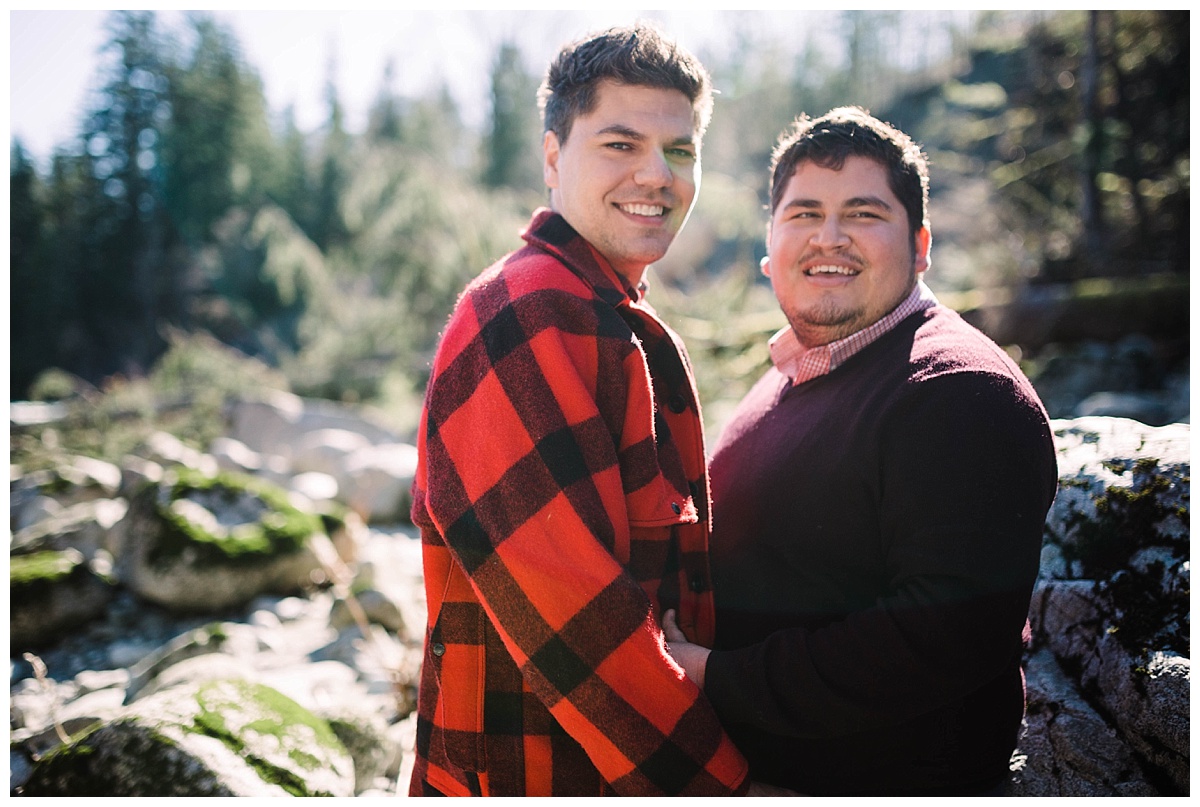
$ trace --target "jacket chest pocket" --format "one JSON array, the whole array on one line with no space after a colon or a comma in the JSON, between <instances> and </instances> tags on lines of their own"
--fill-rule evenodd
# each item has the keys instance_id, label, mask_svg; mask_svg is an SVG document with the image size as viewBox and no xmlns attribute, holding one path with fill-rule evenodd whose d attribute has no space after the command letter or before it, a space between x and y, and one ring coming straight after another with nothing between
<instances>
[{"instance_id":1,"label":"jacket chest pocket","mask_svg":"<svg viewBox=\"0 0 1200 807\"><path fill-rule=\"evenodd\" d=\"M681 535L697 528L698 517L696 505L692 497L682 495L660 475L650 484L626 498L629 526L629 544L625 557L618 558L633 577L652 599L658 617L664 608L678 608L680 600L680 572L682 564Z\"/></svg>"}]
</instances>

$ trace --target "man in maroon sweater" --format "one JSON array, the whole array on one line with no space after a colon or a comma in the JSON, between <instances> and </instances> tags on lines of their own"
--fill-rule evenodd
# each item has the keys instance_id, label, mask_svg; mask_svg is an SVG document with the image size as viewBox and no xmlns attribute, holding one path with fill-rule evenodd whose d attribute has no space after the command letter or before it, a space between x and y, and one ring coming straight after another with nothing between
<instances>
[{"instance_id":1,"label":"man in maroon sweater","mask_svg":"<svg viewBox=\"0 0 1200 807\"><path fill-rule=\"evenodd\" d=\"M1046 414L1031 385L1003 351L938 301L920 279L929 265L928 180L924 154L907 136L857 108L842 108L816 120L799 119L774 152L767 256L763 264L789 325L771 340L772 366L742 402L720 439L711 464L714 510L711 557L718 626L713 651L689 643L665 620L671 652L703 689L750 765L753 779L813 795L1001 793L1025 707L1020 660L1030 595L1037 573L1044 519L1057 487L1055 456Z\"/></svg>"}]
</instances>

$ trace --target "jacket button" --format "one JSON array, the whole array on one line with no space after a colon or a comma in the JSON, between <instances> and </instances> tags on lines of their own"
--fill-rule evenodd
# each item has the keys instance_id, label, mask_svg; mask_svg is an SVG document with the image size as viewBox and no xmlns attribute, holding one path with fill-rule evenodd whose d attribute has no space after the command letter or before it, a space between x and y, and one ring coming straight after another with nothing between
<instances>
[{"instance_id":1,"label":"jacket button","mask_svg":"<svg viewBox=\"0 0 1200 807\"><path fill-rule=\"evenodd\" d=\"M444 655L446 649L443 643L434 643L431 647L432 653L436 656L440 656Z\"/></svg>"},{"instance_id":2,"label":"jacket button","mask_svg":"<svg viewBox=\"0 0 1200 807\"><path fill-rule=\"evenodd\" d=\"M671 507L674 513L677 515L681 514L682 509L679 503L675 502L671 502Z\"/></svg>"},{"instance_id":3,"label":"jacket button","mask_svg":"<svg viewBox=\"0 0 1200 807\"><path fill-rule=\"evenodd\" d=\"M668 406L671 411L676 414L681 414L687 407L687 402L681 394L675 393L668 398Z\"/></svg>"},{"instance_id":4,"label":"jacket button","mask_svg":"<svg viewBox=\"0 0 1200 807\"><path fill-rule=\"evenodd\" d=\"M695 575L690 578L689 585L690 589L695 593L700 593L706 590L705 581L701 575Z\"/></svg>"}]
</instances>

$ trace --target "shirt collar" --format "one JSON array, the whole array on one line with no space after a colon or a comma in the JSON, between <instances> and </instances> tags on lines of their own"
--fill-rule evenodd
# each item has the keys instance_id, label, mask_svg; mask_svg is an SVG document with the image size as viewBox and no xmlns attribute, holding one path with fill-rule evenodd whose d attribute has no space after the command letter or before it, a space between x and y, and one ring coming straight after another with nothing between
<instances>
[{"instance_id":1,"label":"shirt collar","mask_svg":"<svg viewBox=\"0 0 1200 807\"><path fill-rule=\"evenodd\" d=\"M532 245L557 256L567 267L591 286L601 298L614 307L642 301L646 290L644 282L635 288L629 285L621 275L612 268L608 261L559 214L547 208L539 208L534 213L528 226L521 234L525 241Z\"/></svg>"},{"instance_id":2,"label":"shirt collar","mask_svg":"<svg viewBox=\"0 0 1200 807\"><path fill-rule=\"evenodd\" d=\"M872 324L844 338L828 344L808 349L802 345L790 325L786 326L774 335L769 342L769 349L773 365L796 385L829 373L870 344L894 328L910 315L938 304L937 298L924 282L919 280L908 296L891 312Z\"/></svg>"}]
</instances>

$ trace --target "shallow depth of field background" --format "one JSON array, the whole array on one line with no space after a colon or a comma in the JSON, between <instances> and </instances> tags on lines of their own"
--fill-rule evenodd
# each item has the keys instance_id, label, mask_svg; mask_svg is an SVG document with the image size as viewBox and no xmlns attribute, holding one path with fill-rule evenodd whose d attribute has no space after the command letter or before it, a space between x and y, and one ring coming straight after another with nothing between
<instances>
[{"instance_id":1,"label":"shallow depth of field background","mask_svg":"<svg viewBox=\"0 0 1200 807\"><path fill-rule=\"evenodd\" d=\"M117 458L150 429L164 429L200 446L219 433L223 401L264 386L370 406L402 433L412 433L437 336L460 289L471 276L520 243L516 233L543 200L535 90L557 45L595 29L598 17L569 12L395 12L388 21L396 29L366 103L348 107L338 76L355 40L309 53L324 77L283 105L269 99L270 51L251 59L227 12L186 14L111 12L89 91L49 153L37 153L15 136L10 149L10 399L60 403L71 416L53 429L14 431L11 461L33 464L63 450ZM679 13L648 13L705 61L719 92L703 151L704 183L689 225L651 276L650 300L690 346L711 439L738 398L767 366L766 338L784 322L757 264L763 255L768 155L778 134L795 115L858 103L922 142L932 164L933 267L926 279L943 299L986 330L1023 364L1055 417L1075 415L1070 373L1080 356L1138 356L1118 384L1150 395L1187 384L1189 358L1189 12L706 12L703 28ZM255 12L252 24L287 31L287 12ZM13 83L40 65L12 58ZM603 23L632 22L639 14L612 12ZM13 12L13 37L31 13ZM14 131L23 116L14 95Z\"/></svg>"}]
</instances>

